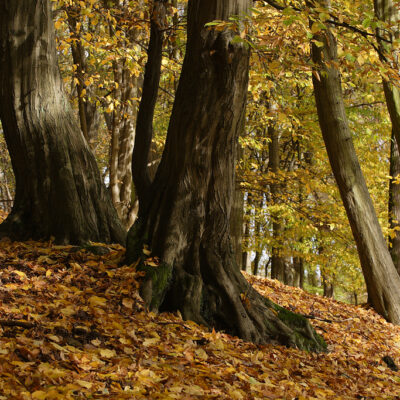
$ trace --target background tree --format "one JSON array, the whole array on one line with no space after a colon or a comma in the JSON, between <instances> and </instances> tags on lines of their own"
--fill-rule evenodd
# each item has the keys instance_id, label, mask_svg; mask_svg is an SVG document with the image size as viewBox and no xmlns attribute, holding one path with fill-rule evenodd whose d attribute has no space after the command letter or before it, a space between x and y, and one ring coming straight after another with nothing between
<instances>
[{"instance_id":1,"label":"background tree","mask_svg":"<svg viewBox=\"0 0 400 400\"><path fill-rule=\"evenodd\" d=\"M367 287L369 298L374 309L389 321L395 323L400 324L400 279L395 269L386 245L356 154L347 121L342 95L340 76L337 65L337 52L336 41L329 27L319 32L315 32L315 37L318 43L312 43L312 50L313 60L318 69L313 76L314 90L321 129L330 161L357 245L359 255ZM329 2L323 2L323 6L329 6Z\"/></svg>"}]
</instances>

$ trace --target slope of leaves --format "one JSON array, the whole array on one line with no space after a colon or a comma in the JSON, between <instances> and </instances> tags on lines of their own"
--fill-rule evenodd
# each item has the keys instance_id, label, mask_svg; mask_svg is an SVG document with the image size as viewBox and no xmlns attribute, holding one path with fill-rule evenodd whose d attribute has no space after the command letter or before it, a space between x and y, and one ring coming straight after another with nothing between
<instances>
[{"instance_id":1,"label":"slope of leaves","mask_svg":"<svg viewBox=\"0 0 400 400\"><path fill-rule=\"evenodd\" d=\"M387 367L381 357L389 356L400 365L400 329L384 321L372 311L347 305L308 294L299 289L288 287L273 281L248 277L259 290L281 305L314 317L311 321L329 344L329 354L312 354L277 346L256 346L183 320L177 315L147 313L138 294L138 275L133 266L118 266L124 252L122 247L97 245L89 249L34 242L14 242L2 241L0 245L1 268L0 273L0 399L198 399L354 399L358 398L393 399L400 395L400 375ZM92 253L107 253L99 256Z\"/></svg>"}]
</instances>

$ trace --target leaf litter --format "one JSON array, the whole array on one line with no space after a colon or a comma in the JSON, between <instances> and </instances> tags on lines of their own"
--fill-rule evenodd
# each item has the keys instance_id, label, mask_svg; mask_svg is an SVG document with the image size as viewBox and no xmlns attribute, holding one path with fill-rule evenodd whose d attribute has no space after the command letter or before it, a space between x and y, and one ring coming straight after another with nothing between
<instances>
[{"instance_id":1,"label":"leaf litter","mask_svg":"<svg viewBox=\"0 0 400 400\"><path fill-rule=\"evenodd\" d=\"M157 315L147 311L138 293L141 274L132 266L119 266L125 249L118 245L92 244L97 247L104 247L103 255L96 255L85 249L40 242L11 242L4 239L0 244L0 399L34 399L41 400L64 399L296 399L400 399L400 372L391 369L383 359L392 360L394 366L400 365L400 328L386 322L372 310L353 306L307 293L297 288L286 286L276 281L246 275L247 279L263 294L288 309L311 317L310 321L328 343L329 353L316 354L274 345L258 346L182 319L179 314L164 313Z\"/></svg>"}]
</instances>

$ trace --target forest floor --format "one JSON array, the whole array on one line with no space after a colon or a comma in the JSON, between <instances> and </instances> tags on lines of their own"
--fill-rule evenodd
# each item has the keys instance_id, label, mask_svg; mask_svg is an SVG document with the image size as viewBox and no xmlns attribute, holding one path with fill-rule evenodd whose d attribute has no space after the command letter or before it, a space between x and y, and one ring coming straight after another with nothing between
<instances>
[{"instance_id":1,"label":"forest floor","mask_svg":"<svg viewBox=\"0 0 400 400\"><path fill-rule=\"evenodd\" d=\"M313 316L311 322L328 343L329 352L325 354L312 354L275 345L256 346L225 334L209 330L172 314L156 314L147 312L138 294L138 274L132 266L118 267L125 250L117 245L103 247L108 253L100 257L79 248L35 242L12 242L3 240L0 244L0 399L281 399L400 399L400 373L389 368L382 358L389 356L400 366L400 328L387 323L371 310L340 303L265 279L248 277L258 290L279 304L299 313Z\"/></svg>"}]
</instances>

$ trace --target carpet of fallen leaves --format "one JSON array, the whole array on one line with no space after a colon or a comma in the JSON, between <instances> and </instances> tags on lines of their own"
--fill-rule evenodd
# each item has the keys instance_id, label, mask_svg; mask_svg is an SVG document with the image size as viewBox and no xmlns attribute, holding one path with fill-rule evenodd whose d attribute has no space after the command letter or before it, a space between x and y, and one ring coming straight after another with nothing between
<instances>
[{"instance_id":1,"label":"carpet of fallen leaves","mask_svg":"<svg viewBox=\"0 0 400 400\"><path fill-rule=\"evenodd\" d=\"M387 355L400 365L400 328L387 323L373 311L333 301L269 280L247 277L260 291L282 306L314 317L310 321L328 342L329 354L313 354L274 345L256 346L225 334L209 330L172 314L155 315L146 311L138 293L138 274L133 267L119 265L124 253L123 247L96 245L106 254L99 256L81 248L54 245L50 243L1 241L0 246L0 399L286 399L400 399L400 373L391 370L381 359Z\"/></svg>"}]
</instances>

